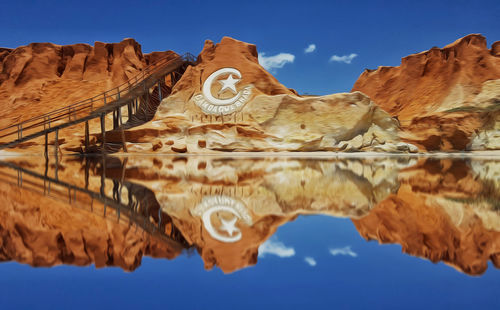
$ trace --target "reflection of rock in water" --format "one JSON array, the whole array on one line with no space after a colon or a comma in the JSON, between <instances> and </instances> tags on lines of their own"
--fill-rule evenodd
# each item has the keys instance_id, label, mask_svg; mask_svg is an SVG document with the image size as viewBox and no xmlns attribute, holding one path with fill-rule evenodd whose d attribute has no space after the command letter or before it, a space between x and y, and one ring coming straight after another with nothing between
<instances>
[{"instance_id":1,"label":"reflection of rock in water","mask_svg":"<svg viewBox=\"0 0 500 310\"><path fill-rule=\"evenodd\" d=\"M484 162L472 161L471 165L462 160L423 160L417 165L402 172L399 177L401 185L397 193L391 195L371 211L366 217L352 220L363 238L378 240L382 243L397 243L402 245L403 251L409 254L426 258L434 262L443 261L469 274L482 274L487 268L487 262L491 260L500 269L500 215L496 206L498 202L498 189L494 197L491 189L492 177L500 173L498 162Z\"/></svg>"},{"instance_id":2,"label":"reflection of rock in water","mask_svg":"<svg viewBox=\"0 0 500 310\"><path fill-rule=\"evenodd\" d=\"M171 216L175 224L187 240L198 248L207 268L217 265L225 272L230 272L252 264L256 263L259 245L271 236L279 226L304 214L326 214L334 216L359 218L369 213L370 209L398 188L398 168L410 165L413 160L350 159L266 158L237 158L189 157L179 158L165 157L152 160L130 158L126 175L153 189L163 210ZM244 212L230 207L244 205ZM249 220L244 220L244 214L248 214ZM148 173L136 173L145 169Z\"/></svg>"},{"instance_id":3,"label":"reflection of rock in water","mask_svg":"<svg viewBox=\"0 0 500 310\"><path fill-rule=\"evenodd\" d=\"M490 160L379 158L260 158L223 158L209 157L137 157L109 158L104 162L81 163L75 160L66 160L59 168L59 178L104 194L128 206L132 203L135 214L146 223L156 224L161 232L180 242L181 247L174 247L149 235L154 230L146 229L146 233L136 232L133 226L104 219L100 216L80 210L73 211L64 204L0 183L0 194L5 195L7 206L0 210L1 257L37 265L64 263L81 265L95 262L97 266L116 265L130 271L138 266L142 255L172 258L179 254L183 247L196 247L207 268L217 266L225 272L231 272L256 263L259 247L282 225L295 219L298 215L317 214L351 218L363 238L401 244L404 252L436 262L443 261L469 274L479 274L485 271L489 260L500 267L500 215L498 211L498 196L500 164ZM19 161L23 165L43 172L43 165ZM89 167L89 179L81 177L85 166ZM55 172L52 164L49 175ZM25 179L24 188L29 180Z\"/></svg>"},{"instance_id":4,"label":"reflection of rock in water","mask_svg":"<svg viewBox=\"0 0 500 310\"><path fill-rule=\"evenodd\" d=\"M93 263L98 267L111 266L118 266L126 270L133 270L139 266L143 255L172 259L178 255L186 245L185 241L172 224L170 217L160 212L158 204L152 192L144 187L126 182L118 183L113 179L113 186L105 186L94 192L87 179L85 188L81 188L77 185L65 186L69 178L55 179L47 175L37 175L36 164L28 166L34 170L26 170L2 164L1 169L0 196L4 197L4 203L0 211L0 261L13 260L35 266L51 266L62 264L87 265ZM123 188L127 188L125 197L120 196L118 191ZM58 169L62 175L70 172L62 166ZM86 165L93 170L100 170L93 165ZM126 204L122 203L122 199L127 199ZM17 184L12 182L17 176Z\"/></svg>"}]
</instances>

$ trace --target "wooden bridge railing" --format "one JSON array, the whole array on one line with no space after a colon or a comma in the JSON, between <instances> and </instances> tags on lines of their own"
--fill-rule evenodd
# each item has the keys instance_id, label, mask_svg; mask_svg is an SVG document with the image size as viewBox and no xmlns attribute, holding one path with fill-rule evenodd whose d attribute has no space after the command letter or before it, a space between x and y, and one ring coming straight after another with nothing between
<instances>
[{"instance_id":1,"label":"wooden bridge railing","mask_svg":"<svg viewBox=\"0 0 500 310\"><path fill-rule=\"evenodd\" d=\"M165 57L148 66L132 78L120 85L95 96L86 99L23 121L0 129L0 149L25 141L29 133L33 137L41 136L32 133L52 131L50 129L62 124L74 122L76 119L88 116L120 99L125 98L132 99L141 95L146 91L146 83L150 80L154 80L169 72L187 63L194 63L195 59L193 55L187 53L181 56L169 57Z\"/></svg>"}]
</instances>

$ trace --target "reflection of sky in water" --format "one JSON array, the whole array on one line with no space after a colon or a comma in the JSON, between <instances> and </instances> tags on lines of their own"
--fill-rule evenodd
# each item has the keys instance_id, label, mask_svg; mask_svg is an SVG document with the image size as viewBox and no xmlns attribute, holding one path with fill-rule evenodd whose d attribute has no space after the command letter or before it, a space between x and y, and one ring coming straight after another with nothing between
<instances>
[{"instance_id":1,"label":"reflection of sky in water","mask_svg":"<svg viewBox=\"0 0 500 310\"><path fill-rule=\"evenodd\" d=\"M298 308L308 307L326 309L368 308L379 307L402 309L441 309L445 308L464 309L496 309L500 303L500 271L492 266L480 277L471 277L441 263L435 264L426 260L403 254L399 245L380 245L376 242L367 242L361 238L350 220L321 216L303 216L279 228L271 240L293 250L293 254L279 256L271 253L259 257L257 265L226 275L216 268L210 271L204 271L202 260L196 255L182 255L172 261L144 257L142 266L132 273L126 273L118 268L105 268L62 266L51 268L35 268L15 263L0 263L0 309L19 307L34 309L56 309L130 308L145 309L155 306L167 309L219 309ZM312 258L316 263L315 267L307 263L306 258ZM337 255L332 255L331 249L339 249L343 251Z\"/></svg>"}]
</instances>

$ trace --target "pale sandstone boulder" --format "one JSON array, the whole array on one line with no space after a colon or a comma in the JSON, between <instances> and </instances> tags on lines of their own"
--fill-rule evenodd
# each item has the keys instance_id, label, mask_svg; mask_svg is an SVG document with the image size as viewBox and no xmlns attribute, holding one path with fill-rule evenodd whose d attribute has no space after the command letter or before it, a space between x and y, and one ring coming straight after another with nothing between
<instances>
[{"instance_id":1,"label":"pale sandstone boulder","mask_svg":"<svg viewBox=\"0 0 500 310\"><path fill-rule=\"evenodd\" d=\"M377 106L365 95L359 92L317 96L302 97L281 84L268 72L259 65L256 46L226 37L217 45L207 40L196 65L188 69L173 90L172 95L163 100L155 116L153 121L131 130L126 134L138 137L136 143L163 142L164 147L156 149L156 152L175 152L174 146L164 145L166 140L185 146L186 152L239 151L367 151L416 152L417 148L405 143L405 147L398 146L401 142L398 136L398 122ZM249 100L235 112L227 115L206 115L195 102L195 97L202 93L204 81L214 72L222 68L234 68L241 72L241 80L237 83L238 88L251 87L251 94ZM212 94L220 93L221 86L214 82L211 86ZM233 94L221 93L218 99L225 99Z\"/></svg>"}]
</instances>

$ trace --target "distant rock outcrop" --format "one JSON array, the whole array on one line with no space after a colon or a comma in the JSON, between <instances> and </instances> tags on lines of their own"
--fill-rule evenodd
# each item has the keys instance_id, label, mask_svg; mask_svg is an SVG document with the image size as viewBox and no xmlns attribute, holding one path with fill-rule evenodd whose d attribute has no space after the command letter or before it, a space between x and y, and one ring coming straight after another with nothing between
<instances>
[{"instance_id":1,"label":"distant rock outcrop","mask_svg":"<svg viewBox=\"0 0 500 310\"><path fill-rule=\"evenodd\" d=\"M401 137L428 150L500 149L500 134L499 130L485 133L486 138L497 139L497 143L476 141L473 148L470 143L477 136L476 132L498 127L495 123L500 114L500 41L493 44L491 49L488 49L486 39L479 34L471 34L443 48L435 47L427 51L404 57L399 67L380 67L375 70L365 70L354 85L352 91L361 91L367 95L386 111L398 118L404 131Z\"/></svg>"},{"instance_id":2,"label":"distant rock outcrop","mask_svg":"<svg viewBox=\"0 0 500 310\"><path fill-rule=\"evenodd\" d=\"M416 147L403 143L398 139L398 122L378 107L366 96L358 92L318 96L301 97L281 84L259 64L257 50L255 46L225 36L217 45L207 40L196 65L188 68L173 90L172 95L163 100L152 122L145 124L126 133L133 145L128 146L129 151L175 152L179 150L200 153L218 151L376 151L417 152ZM233 98L241 98L232 105L219 105L210 103L210 96L215 101L229 101ZM230 82L237 79L233 93L223 85L222 81ZM227 70L218 76L220 80L212 80L212 76L221 70ZM121 139L118 135L113 139Z\"/></svg>"}]
</instances>

